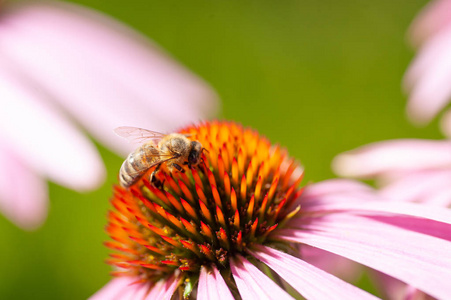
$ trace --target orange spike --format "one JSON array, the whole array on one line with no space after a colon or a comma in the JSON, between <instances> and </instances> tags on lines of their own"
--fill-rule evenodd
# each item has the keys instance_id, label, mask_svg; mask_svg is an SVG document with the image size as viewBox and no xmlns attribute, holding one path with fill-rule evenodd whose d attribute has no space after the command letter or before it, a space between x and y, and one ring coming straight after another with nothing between
<instances>
[{"instance_id":1,"label":"orange spike","mask_svg":"<svg viewBox=\"0 0 451 300\"><path fill-rule=\"evenodd\" d=\"M246 180L247 178L246 183L248 188L249 187L252 185L253 179L254 174L253 173L254 169L253 171L252 163L253 159L252 159L249 164L246 174Z\"/></svg>"},{"instance_id":2,"label":"orange spike","mask_svg":"<svg viewBox=\"0 0 451 300\"><path fill-rule=\"evenodd\" d=\"M152 246L148 245L144 245L146 248L153 252L157 254L163 255L167 255L167 253L159 248L157 247Z\"/></svg>"},{"instance_id":3,"label":"orange spike","mask_svg":"<svg viewBox=\"0 0 451 300\"><path fill-rule=\"evenodd\" d=\"M234 220L234 224L235 228L239 229L240 227L240 218L239 211L237 210L235 211Z\"/></svg>"},{"instance_id":4,"label":"orange spike","mask_svg":"<svg viewBox=\"0 0 451 300\"><path fill-rule=\"evenodd\" d=\"M181 223L176 217L169 213L167 213L168 221L175 225L178 228L182 230L183 230L183 227Z\"/></svg>"},{"instance_id":5,"label":"orange spike","mask_svg":"<svg viewBox=\"0 0 451 300\"><path fill-rule=\"evenodd\" d=\"M221 227L219 232L218 234L218 238L222 246L226 248L228 251L230 248L230 246L227 235L224 229Z\"/></svg>"},{"instance_id":6,"label":"orange spike","mask_svg":"<svg viewBox=\"0 0 451 300\"><path fill-rule=\"evenodd\" d=\"M200 249L203 254L208 258L213 261L215 261L215 257L211 249L204 245L198 245L202 248Z\"/></svg>"},{"instance_id":7,"label":"orange spike","mask_svg":"<svg viewBox=\"0 0 451 300\"><path fill-rule=\"evenodd\" d=\"M241 203L245 203L246 199L246 178L244 174L243 174L241 182L240 197L241 195Z\"/></svg>"},{"instance_id":8,"label":"orange spike","mask_svg":"<svg viewBox=\"0 0 451 300\"><path fill-rule=\"evenodd\" d=\"M191 170L193 178L194 178L195 184L196 184L200 187L203 187L202 181L196 168L192 168Z\"/></svg>"},{"instance_id":9,"label":"orange spike","mask_svg":"<svg viewBox=\"0 0 451 300\"><path fill-rule=\"evenodd\" d=\"M224 179L223 175L225 171L225 168L223 159L221 154L219 154L218 157L218 173L220 177L220 180L223 181L224 181Z\"/></svg>"},{"instance_id":10,"label":"orange spike","mask_svg":"<svg viewBox=\"0 0 451 300\"><path fill-rule=\"evenodd\" d=\"M277 208L273 217L276 220L281 210L284 206L286 202L286 198L285 198L281 201L280 202Z\"/></svg>"},{"instance_id":11,"label":"orange spike","mask_svg":"<svg viewBox=\"0 0 451 300\"><path fill-rule=\"evenodd\" d=\"M211 230L210 227L201 221L201 233L205 236L211 239L212 241L213 239L213 235Z\"/></svg>"},{"instance_id":12,"label":"orange spike","mask_svg":"<svg viewBox=\"0 0 451 300\"><path fill-rule=\"evenodd\" d=\"M180 247L180 243L178 242L173 239L166 236L161 236L162 239L168 243L174 246L175 247Z\"/></svg>"},{"instance_id":13,"label":"orange spike","mask_svg":"<svg viewBox=\"0 0 451 300\"><path fill-rule=\"evenodd\" d=\"M251 220L253 215L254 207L254 196L252 196L248 206L247 213L248 220Z\"/></svg>"},{"instance_id":14,"label":"orange spike","mask_svg":"<svg viewBox=\"0 0 451 300\"><path fill-rule=\"evenodd\" d=\"M216 205L218 205L222 210L222 203L217 189L216 186L212 186L211 188L214 200Z\"/></svg>"},{"instance_id":15,"label":"orange spike","mask_svg":"<svg viewBox=\"0 0 451 300\"><path fill-rule=\"evenodd\" d=\"M159 228L154 226L155 225L149 224L147 224L147 227L151 230L158 235L162 236L166 234L164 231Z\"/></svg>"},{"instance_id":16,"label":"orange spike","mask_svg":"<svg viewBox=\"0 0 451 300\"><path fill-rule=\"evenodd\" d=\"M180 240L184 247L188 249L194 253L198 256L201 257L201 255L198 248L197 248L196 244L183 240Z\"/></svg>"},{"instance_id":17,"label":"orange spike","mask_svg":"<svg viewBox=\"0 0 451 300\"><path fill-rule=\"evenodd\" d=\"M163 266L152 264L147 264L143 263L139 265L143 266L142 267L151 269L155 270L159 270L163 271L168 270L168 267L167 266Z\"/></svg>"},{"instance_id":18,"label":"orange spike","mask_svg":"<svg viewBox=\"0 0 451 300\"><path fill-rule=\"evenodd\" d=\"M260 200L262 184L263 184L263 181L261 176L259 176L256 184L254 195L255 195L255 199L258 201Z\"/></svg>"},{"instance_id":19,"label":"orange spike","mask_svg":"<svg viewBox=\"0 0 451 300\"><path fill-rule=\"evenodd\" d=\"M257 217L251 226L251 229L249 235L249 236L251 240L255 237L256 229L258 225L258 219Z\"/></svg>"},{"instance_id":20,"label":"orange spike","mask_svg":"<svg viewBox=\"0 0 451 300\"><path fill-rule=\"evenodd\" d=\"M232 189L230 198L231 202L232 211L237 210L238 205L237 204L237 198L236 193L233 187Z\"/></svg>"},{"instance_id":21,"label":"orange spike","mask_svg":"<svg viewBox=\"0 0 451 300\"><path fill-rule=\"evenodd\" d=\"M280 177L275 177L271 185L270 189L268 193L268 197L271 201L272 200L276 190L278 184L279 178Z\"/></svg>"},{"instance_id":22,"label":"orange spike","mask_svg":"<svg viewBox=\"0 0 451 300\"><path fill-rule=\"evenodd\" d=\"M183 213L184 212L183 208L181 204L173 195L166 191L165 193L167 198L172 205L179 213Z\"/></svg>"},{"instance_id":23,"label":"orange spike","mask_svg":"<svg viewBox=\"0 0 451 300\"><path fill-rule=\"evenodd\" d=\"M239 181L238 180L239 175L238 166L236 158L233 158L232 165L232 183L234 186L238 186Z\"/></svg>"},{"instance_id":24,"label":"orange spike","mask_svg":"<svg viewBox=\"0 0 451 300\"><path fill-rule=\"evenodd\" d=\"M221 226L225 228L226 226L225 219L223 214L222 211L219 206L216 206L216 213L218 220L218 222Z\"/></svg>"},{"instance_id":25,"label":"orange spike","mask_svg":"<svg viewBox=\"0 0 451 300\"><path fill-rule=\"evenodd\" d=\"M211 186L217 186L216 183L214 175L210 169L207 169L207 174L210 185Z\"/></svg>"},{"instance_id":26,"label":"orange spike","mask_svg":"<svg viewBox=\"0 0 451 300\"><path fill-rule=\"evenodd\" d=\"M151 193L155 194L158 199L159 199L164 203L169 206L170 206L170 202L169 201L163 192L155 187L146 180L144 182L146 186L151 192Z\"/></svg>"},{"instance_id":27,"label":"orange spike","mask_svg":"<svg viewBox=\"0 0 451 300\"><path fill-rule=\"evenodd\" d=\"M180 219L187 231L194 235L195 236L199 235L198 234L198 232L194 226L189 222L183 218L180 218Z\"/></svg>"},{"instance_id":28,"label":"orange spike","mask_svg":"<svg viewBox=\"0 0 451 300\"><path fill-rule=\"evenodd\" d=\"M242 240L242 231L239 231L237 237L236 241L236 245L238 249L239 250L241 251L243 247Z\"/></svg>"},{"instance_id":29,"label":"orange spike","mask_svg":"<svg viewBox=\"0 0 451 300\"><path fill-rule=\"evenodd\" d=\"M198 219L197 215L195 211L192 207L188 202L181 198L180 199L182 204L185 210L192 219L198 220Z\"/></svg>"},{"instance_id":30,"label":"orange spike","mask_svg":"<svg viewBox=\"0 0 451 300\"><path fill-rule=\"evenodd\" d=\"M224 189L227 197L230 197L231 187L230 182L230 178L227 172L224 172Z\"/></svg>"},{"instance_id":31,"label":"orange spike","mask_svg":"<svg viewBox=\"0 0 451 300\"><path fill-rule=\"evenodd\" d=\"M177 183L175 181L169 174L165 174L165 178L167 183L169 184L171 189L177 194L179 195L181 194L181 190Z\"/></svg>"},{"instance_id":32,"label":"orange spike","mask_svg":"<svg viewBox=\"0 0 451 300\"><path fill-rule=\"evenodd\" d=\"M190 185L191 183L189 179L186 174L186 172L178 172L178 173L180 177L183 181L185 184L186 185Z\"/></svg>"},{"instance_id":33,"label":"orange spike","mask_svg":"<svg viewBox=\"0 0 451 300\"><path fill-rule=\"evenodd\" d=\"M238 169L240 174L244 174L245 162L245 156L242 148L241 146L238 152L238 157L237 161L238 163Z\"/></svg>"},{"instance_id":34,"label":"orange spike","mask_svg":"<svg viewBox=\"0 0 451 300\"><path fill-rule=\"evenodd\" d=\"M202 202L206 204L207 203L207 199L201 187L196 183L195 186L196 191L199 198Z\"/></svg>"},{"instance_id":35,"label":"orange spike","mask_svg":"<svg viewBox=\"0 0 451 300\"><path fill-rule=\"evenodd\" d=\"M268 199L268 194L266 194L263 200L260 208L259 217L262 220L264 220L264 216L266 215L266 211Z\"/></svg>"},{"instance_id":36,"label":"orange spike","mask_svg":"<svg viewBox=\"0 0 451 300\"><path fill-rule=\"evenodd\" d=\"M206 205L201 201L199 201L200 209L201 207L202 216L211 224L213 224L213 220L210 212Z\"/></svg>"},{"instance_id":37,"label":"orange spike","mask_svg":"<svg viewBox=\"0 0 451 300\"><path fill-rule=\"evenodd\" d=\"M183 193L186 197L188 201L192 204L194 203L194 198L191 192L183 181L179 180L178 182L181 189L182 189Z\"/></svg>"},{"instance_id":38,"label":"orange spike","mask_svg":"<svg viewBox=\"0 0 451 300\"><path fill-rule=\"evenodd\" d=\"M177 266L181 265L176 261L166 260L160 262L167 265Z\"/></svg>"},{"instance_id":39,"label":"orange spike","mask_svg":"<svg viewBox=\"0 0 451 300\"><path fill-rule=\"evenodd\" d=\"M223 160L224 167L228 170L230 165L229 155L228 154L228 150L226 146L226 143L224 143L222 147L221 152Z\"/></svg>"}]
</instances>

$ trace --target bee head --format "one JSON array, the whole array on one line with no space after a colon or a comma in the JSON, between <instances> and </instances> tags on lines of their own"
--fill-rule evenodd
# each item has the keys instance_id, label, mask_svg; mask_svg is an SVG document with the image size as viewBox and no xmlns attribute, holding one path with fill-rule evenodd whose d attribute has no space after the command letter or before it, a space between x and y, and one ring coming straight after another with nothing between
<instances>
[{"instance_id":1,"label":"bee head","mask_svg":"<svg viewBox=\"0 0 451 300\"><path fill-rule=\"evenodd\" d=\"M192 141L191 144L191 148L190 152L188 156L188 162L190 166L195 166L200 162L200 158L202 151L202 146L200 142L196 141Z\"/></svg>"}]
</instances>

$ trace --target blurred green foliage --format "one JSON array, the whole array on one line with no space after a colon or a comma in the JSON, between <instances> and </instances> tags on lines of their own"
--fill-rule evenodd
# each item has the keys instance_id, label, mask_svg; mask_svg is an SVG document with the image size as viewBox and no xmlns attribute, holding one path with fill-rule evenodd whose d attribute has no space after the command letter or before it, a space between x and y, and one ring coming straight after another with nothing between
<instances>
[{"instance_id":1,"label":"blurred green foliage","mask_svg":"<svg viewBox=\"0 0 451 300\"><path fill-rule=\"evenodd\" d=\"M405 100L400 87L403 74L414 53L406 43L405 35L410 22L425 4L426 0L370 1L345 0L305 1L235 1L205 0L200 1L82 0L77 2L104 12L128 24L148 36L165 49L176 59L210 83L218 92L222 100L222 109L219 118L232 119L257 129L272 140L288 148L291 154L300 159L306 168L306 181L317 181L333 177L330 167L331 159L338 153L373 141L407 137L440 138L436 122L425 128L415 128L406 120L404 110ZM108 170L108 179L100 190L82 195L50 183L50 210L48 219L42 228L34 232L23 232L0 216L0 234L2 242L0 250L0 299L85 299L108 281L110 268L103 262L108 252L101 243L108 238L104 232L108 202L122 159L99 146ZM368 280L363 279L359 282L368 288Z\"/></svg>"}]
</instances>

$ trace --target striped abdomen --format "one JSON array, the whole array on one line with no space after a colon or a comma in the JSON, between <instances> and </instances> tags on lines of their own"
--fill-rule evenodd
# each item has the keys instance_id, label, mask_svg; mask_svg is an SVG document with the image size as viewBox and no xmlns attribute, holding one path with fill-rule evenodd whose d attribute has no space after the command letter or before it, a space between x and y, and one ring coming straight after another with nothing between
<instances>
[{"instance_id":1,"label":"striped abdomen","mask_svg":"<svg viewBox=\"0 0 451 300\"><path fill-rule=\"evenodd\" d=\"M133 152L129 154L125 161L123 163L120 170L119 175L119 179L121 186L125 187L129 187L138 181L147 171L153 164L157 163L160 159L158 155L160 151L151 144L144 144Z\"/></svg>"}]
</instances>

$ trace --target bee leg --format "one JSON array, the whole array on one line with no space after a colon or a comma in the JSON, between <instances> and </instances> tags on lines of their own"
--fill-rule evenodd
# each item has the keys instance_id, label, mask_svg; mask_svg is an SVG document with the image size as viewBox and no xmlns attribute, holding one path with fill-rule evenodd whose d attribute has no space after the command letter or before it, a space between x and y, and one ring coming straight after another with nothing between
<instances>
[{"instance_id":1,"label":"bee leg","mask_svg":"<svg viewBox=\"0 0 451 300\"><path fill-rule=\"evenodd\" d=\"M181 166L175 163L173 163L172 166L174 167L180 172L184 173L185 171Z\"/></svg>"},{"instance_id":2,"label":"bee leg","mask_svg":"<svg viewBox=\"0 0 451 300\"><path fill-rule=\"evenodd\" d=\"M162 164L158 164L154 170L151 174L150 178L153 185L158 188L162 187L164 182L163 182L156 177L157 173L161 165Z\"/></svg>"}]
</instances>

